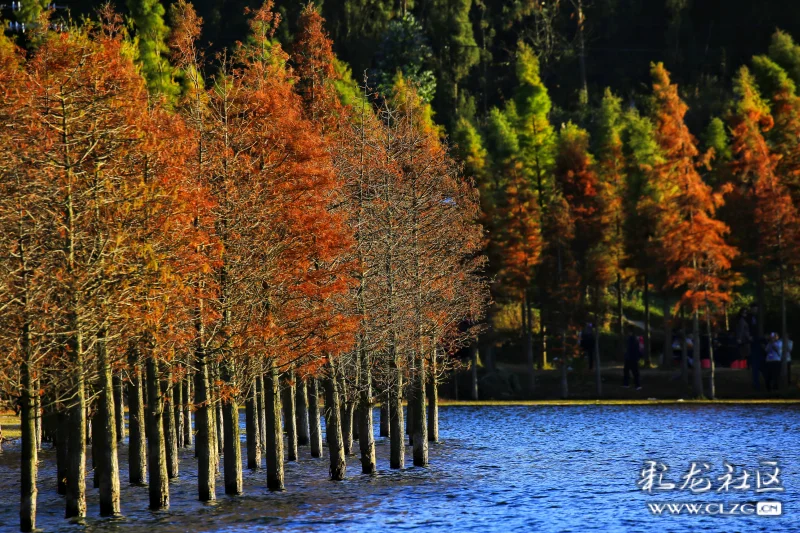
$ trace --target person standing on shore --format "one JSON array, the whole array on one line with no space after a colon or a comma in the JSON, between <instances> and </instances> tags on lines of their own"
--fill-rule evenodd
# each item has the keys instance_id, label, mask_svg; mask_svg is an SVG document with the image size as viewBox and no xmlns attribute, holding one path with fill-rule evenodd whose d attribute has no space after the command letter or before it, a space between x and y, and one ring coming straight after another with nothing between
<instances>
[{"instance_id":1,"label":"person standing on shore","mask_svg":"<svg viewBox=\"0 0 800 533\"><path fill-rule=\"evenodd\" d=\"M766 351L765 378L766 387L768 391L778 390L779 384L782 347L782 342L777 333L773 332L770 336Z\"/></svg>"},{"instance_id":2,"label":"person standing on shore","mask_svg":"<svg viewBox=\"0 0 800 533\"><path fill-rule=\"evenodd\" d=\"M628 335L626 343L623 383L623 387L629 388L629 374L633 374L636 390L641 390L639 367L639 360L642 354L639 340L634 334L633 328L629 325L628 330Z\"/></svg>"}]
</instances>

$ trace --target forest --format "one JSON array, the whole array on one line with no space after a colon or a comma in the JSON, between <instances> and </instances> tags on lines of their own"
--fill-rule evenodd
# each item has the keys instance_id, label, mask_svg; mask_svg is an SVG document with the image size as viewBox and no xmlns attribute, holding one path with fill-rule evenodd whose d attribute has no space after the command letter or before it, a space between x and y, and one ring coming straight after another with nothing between
<instances>
[{"instance_id":1,"label":"forest","mask_svg":"<svg viewBox=\"0 0 800 533\"><path fill-rule=\"evenodd\" d=\"M391 469L404 468L406 431L415 467L428 465L428 442L438 441L438 386L465 365L511 344L525 364L529 397L537 395L537 373L554 367L560 372L563 398L569 397L568 372L579 355L578 334L588 320L609 335L592 337L596 394L603 397L602 359L623 357L626 301L635 292L643 305L644 359L652 353L651 306L659 300L665 353L675 324L682 326L681 384L696 398L715 398L714 370L687 364L687 341L730 328L740 307L757 302L760 337L769 319L787 340L796 311L800 186L800 46L792 39L800 8L736 1L740 11L687 0L642 3L632 0L399 0L327 0L317 5L271 0L257 4L144 0L129 0L123 5L16 3L1 8L10 21L0 44L0 390L21 417L21 531L36 529L38 450L47 442L56 448L57 486L68 519L86 516L87 457L91 457L102 516L118 516L124 465L131 485L147 485L151 510L169 508L170 480L179 476L179 450L195 448L198 500L214 500L218 475L228 495L244 493L242 468L265 468L269 490L284 490L284 462L296 461L302 445L317 459L327 452L331 480L346 478L346 457L358 454L363 474L376 474L373 407L380 406L379 434L389 439ZM790 388L788 342L781 353L781 390ZM128 465L121 464L117 453L127 440ZM742 27L752 28L753 39L735 38ZM245 408L244 448L238 419Z\"/></svg>"}]
</instances>

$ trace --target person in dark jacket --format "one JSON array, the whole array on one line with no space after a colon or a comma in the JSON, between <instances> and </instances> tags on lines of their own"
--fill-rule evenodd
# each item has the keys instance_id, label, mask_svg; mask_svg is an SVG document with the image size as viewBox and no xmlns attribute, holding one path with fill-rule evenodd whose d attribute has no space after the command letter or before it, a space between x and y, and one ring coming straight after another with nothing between
<instances>
[{"instance_id":1,"label":"person in dark jacket","mask_svg":"<svg viewBox=\"0 0 800 533\"><path fill-rule=\"evenodd\" d=\"M641 390L639 367L639 359L642 354L638 338L634 334L633 328L628 326L628 334L626 342L623 387L629 387L629 374L633 374L636 390Z\"/></svg>"}]
</instances>

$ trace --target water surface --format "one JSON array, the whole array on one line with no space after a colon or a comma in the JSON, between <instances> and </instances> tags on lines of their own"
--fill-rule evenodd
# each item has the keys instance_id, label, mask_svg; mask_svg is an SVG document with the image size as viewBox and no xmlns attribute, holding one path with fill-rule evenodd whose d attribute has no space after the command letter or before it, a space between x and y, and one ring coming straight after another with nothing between
<instances>
[{"instance_id":1,"label":"water surface","mask_svg":"<svg viewBox=\"0 0 800 533\"><path fill-rule=\"evenodd\" d=\"M621 531L800 531L800 495L798 491L800 407L776 405L586 406L501 406L443 407L440 412L441 443L431 445L429 468L388 469L388 442L378 438L378 476L361 476L357 456L348 459L348 478L341 483L327 480L327 460L312 459L307 447L301 449L299 462L285 464L286 492L267 492L264 470L244 473L244 496L225 497L221 478L217 483L217 501L206 505L197 501L193 453L182 450L180 479L170 482L171 506L168 512L147 511L147 488L128 486L126 448L121 448L123 518L99 519L97 491L92 488L92 474L88 475L88 518L80 524L63 520L63 499L55 493L54 453L47 449L41 454L38 528L47 531L71 532L150 531L254 531L497 531L612 532ZM636 486L645 459L664 461L678 483L693 461L709 462L715 489L719 484L715 477L723 473L723 461L750 468L757 468L759 460L779 460L784 492L763 495L752 490L699 494L679 490L647 495ZM652 516L646 503L670 501L736 503L781 500L784 514L779 517L747 516ZM9 444L0 459L0 531L18 530L19 448ZM406 464L411 465L411 448L407 447Z\"/></svg>"}]
</instances>

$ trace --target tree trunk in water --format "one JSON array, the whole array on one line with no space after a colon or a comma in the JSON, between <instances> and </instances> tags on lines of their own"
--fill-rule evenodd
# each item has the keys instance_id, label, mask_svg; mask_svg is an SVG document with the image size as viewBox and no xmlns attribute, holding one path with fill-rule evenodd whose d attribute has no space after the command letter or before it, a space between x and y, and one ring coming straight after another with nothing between
<instances>
[{"instance_id":1,"label":"tree trunk in water","mask_svg":"<svg viewBox=\"0 0 800 533\"><path fill-rule=\"evenodd\" d=\"M145 415L141 368L137 359L138 351L132 348L129 352L130 380L128 389L129 423L129 482L134 485L146 485L147 452L145 434L145 425L146 419Z\"/></svg>"},{"instance_id":2,"label":"tree trunk in water","mask_svg":"<svg viewBox=\"0 0 800 533\"><path fill-rule=\"evenodd\" d=\"M670 311L668 294L664 294L663 309L663 313L664 343L662 363L661 368L664 370L669 370L672 362L672 340L670 324Z\"/></svg>"},{"instance_id":3,"label":"tree trunk in water","mask_svg":"<svg viewBox=\"0 0 800 533\"><path fill-rule=\"evenodd\" d=\"M644 359L649 367L651 363L651 348L650 313L649 280L648 276L644 275Z\"/></svg>"},{"instance_id":4,"label":"tree trunk in water","mask_svg":"<svg viewBox=\"0 0 800 533\"><path fill-rule=\"evenodd\" d=\"M38 394L34 389L34 383L32 377L32 350L30 328L27 320L23 327L22 338L22 353L24 358L21 368L21 396L20 400L21 432L22 441L21 450L21 482L20 505L20 531L27 533L35 530L37 502L37 483L38 461L36 431L36 417L34 396Z\"/></svg>"},{"instance_id":5,"label":"tree trunk in water","mask_svg":"<svg viewBox=\"0 0 800 533\"><path fill-rule=\"evenodd\" d=\"M165 438L163 424L163 415L164 407L159 384L159 374L158 364L152 356L147 359L148 421L150 427L148 442L149 490L149 507L153 510L167 509L169 505L169 493Z\"/></svg>"},{"instance_id":6,"label":"tree trunk in water","mask_svg":"<svg viewBox=\"0 0 800 533\"><path fill-rule=\"evenodd\" d=\"M212 408L210 404L208 376L208 366L205 355L204 348L198 343L196 350L195 395L195 421L197 432L195 445L198 459L198 499L203 502L215 500L215 463L214 452L216 445L213 434L213 425Z\"/></svg>"},{"instance_id":7,"label":"tree trunk in water","mask_svg":"<svg viewBox=\"0 0 800 533\"><path fill-rule=\"evenodd\" d=\"M363 474L372 474L376 473L376 457L374 437L373 418L372 391L371 358L370 354L363 352L361 356L361 370L360 375L361 385L359 393L359 409L357 410L359 431L359 444Z\"/></svg>"},{"instance_id":8,"label":"tree trunk in water","mask_svg":"<svg viewBox=\"0 0 800 533\"><path fill-rule=\"evenodd\" d=\"M34 412L34 424L36 440L36 446L37 452L41 450L44 437L43 428L43 413L40 390L41 390L41 384L38 378L33 381L33 386L32 393Z\"/></svg>"},{"instance_id":9,"label":"tree trunk in water","mask_svg":"<svg viewBox=\"0 0 800 533\"><path fill-rule=\"evenodd\" d=\"M701 343L699 324L699 312L696 308L693 312L693 390L695 398L702 398L703 396L701 353Z\"/></svg>"},{"instance_id":10,"label":"tree trunk in water","mask_svg":"<svg viewBox=\"0 0 800 533\"><path fill-rule=\"evenodd\" d=\"M478 346L476 342L473 342L470 348L471 356L471 387L470 389L471 399L476 401L479 399L478 382ZM534 378L533 374L531 374L532 381Z\"/></svg>"},{"instance_id":11,"label":"tree trunk in water","mask_svg":"<svg viewBox=\"0 0 800 533\"><path fill-rule=\"evenodd\" d=\"M179 460L177 442L177 434L174 413L174 384L172 378L172 372L170 368L167 375L167 379L161 381L162 399L164 403L162 410L163 423L164 429L168 479L173 479L178 477L179 473Z\"/></svg>"},{"instance_id":12,"label":"tree trunk in water","mask_svg":"<svg viewBox=\"0 0 800 533\"><path fill-rule=\"evenodd\" d=\"M283 434L281 420L281 396L279 376L274 361L270 361L270 367L265 379L267 430L266 440L267 486L270 491L284 491L283 439Z\"/></svg>"},{"instance_id":13,"label":"tree trunk in water","mask_svg":"<svg viewBox=\"0 0 800 533\"><path fill-rule=\"evenodd\" d=\"M72 403L69 408L68 439L66 502L65 518L84 517L86 513L86 496L85 492L86 476L86 437L87 429L84 378L83 347L81 333L77 332L70 340L68 351L70 352L73 368L72 385L73 383L72 397L68 400ZM73 325L74 330L79 331L81 326Z\"/></svg>"},{"instance_id":14,"label":"tree trunk in water","mask_svg":"<svg viewBox=\"0 0 800 533\"><path fill-rule=\"evenodd\" d=\"M384 392L383 398L381 402L379 413L379 436L384 437L389 437L390 433L389 412L389 403L388 394Z\"/></svg>"},{"instance_id":15,"label":"tree trunk in water","mask_svg":"<svg viewBox=\"0 0 800 533\"><path fill-rule=\"evenodd\" d=\"M125 390L124 382L121 375L118 375L113 378L114 396L114 403L115 423L117 435L117 440L118 444L122 443L126 437L125 413L124 412L125 404L124 400L125 396L124 390Z\"/></svg>"},{"instance_id":16,"label":"tree trunk in water","mask_svg":"<svg viewBox=\"0 0 800 533\"><path fill-rule=\"evenodd\" d=\"M215 414L216 427L215 428L218 443L217 454L217 465L219 468L219 457L224 454L224 442L225 438L224 425L224 420L222 402L220 399L219 389L217 388L215 392L216 407ZM219 368L215 367L215 377L219 380Z\"/></svg>"},{"instance_id":17,"label":"tree trunk in water","mask_svg":"<svg viewBox=\"0 0 800 533\"><path fill-rule=\"evenodd\" d=\"M57 493L61 495L66 495L67 491L67 480L69 473L69 464L68 466L69 456L68 452L69 438L70 418L68 408L61 405L56 415L57 419L56 446L57 446Z\"/></svg>"},{"instance_id":18,"label":"tree trunk in water","mask_svg":"<svg viewBox=\"0 0 800 533\"><path fill-rule=\"evenodd\" d=\"M235 396L230 395L220 401L222 413L224 437L223 439L224 447L223 457L224 461L224 479L225 493L229 495L240 495L243 487L239 418L239 411ZM235 373L232 367L233 363L229 361L222 361L221 366L221 378L229 386L236 388Z\"/></svg>"},{"instance_id":19,"label":"tree trunk in water","mask_svg":"<svg viewBox=\"0 0 800 533\"><path fill-rule=\"evenodd\" d=\"M191 371L187 371L187 373L184 384L184 409L183 422L184 442L185 448L192 448L194 445L194 434L192 424L192 406L194 402L193 397L193 375Z\"/></svg>"},{"instance_id":20,"label":"tree trunk in water","mask_svg":"<svg viewBox=\"0 0 800 533\"><path fill-rule=\"evenodd\" d=\"M404 457L405 435L403 430L404 422L403 418L402 373L398 367L396 362L393 362L393 369L395 374L394 381L390 386L389 397L390 447L390 468L395 469L400 469L404 467Z\"/></svg>"},{"instance_id":21,"label":"tree trunk in water","mask_svg":"<svg viewBox=\"0 0 800 533\"><path fill-rule=\"evenodd\" d=\"M102 475L102 465L98 464L100 457L100 449L102 438L99 432L101 425L98 421L99 415L99 409L94 410L90 407L88 410L89 433L88 437L91 448L91 453L93 477L93 488L99 488L100 484L100 479Z\"/></svg>"},{"instance_id":22,"label":"tree trunk in water","mask_svg":"<svg viewBox=\"0 0 800 533\"><path fill-rule=\"evenodd\" d=\"M298 452L297 431L295 409L295 395L294 372L289 371L283 392L285 397L283 401L284 419L284 424L286 425L287 439L287 461L297 461Z\"/></svg>"},{"instance_id":23,"label":"tree trunk in water","mask_svg":"<svg viewBox=\"0 0 800 533\"><path fill-rule=\"evenodd\" d=\"M346 465L340 418L341 414L341 410L337 379L333 362L331 361L330 365L331 375L330 379L326 380L326 400L325 404L326 438L328 445L330 457L330 465L329 472L331 480L343 480L346 472Z\"/></svg>"},{"instance_id":24,"label":"tree trunk in water","mask_svg":"<svg viewBox=\"0 0 800 533\"><path fill-rule=\"evenodd\" d=\"M353 444L352 427L353 421L352 412L348 398L348 392L343 372L338 373L337 393L338 401L340 408L340 416L339 420L343 446L345 456L353 455Z\"/></svg>"},{"instance_id":25,"label":"tree trunk in water","mask_svg":"<svg viewBox=\"0 0 800 533\"><path fill-rule=\"evenodd\" d=\"M427 381L427 391L428 413L427 424L428 422L428 442L439 442L438 411L438 398L437 375L437 356L435 348L432 354L430 365L430 372Z\"/></svg>"},{"instance_id":26,"label":"tree trunk in water","mask_svg":"<svg viewBox=\"0 0 800 533\"><path fill-rule=\"evenodd\" d=\"M321 458L323 453L322 436L319 403L319 395L318 380L314 377L310 377L308 384L308 397L309 403L308 408L311 456L315 458Z\"/></svg>"},{"instance_id":27,"label":"tree trunk in water","mask_svg":"<svg viewBox=\"0 0 800 533\"><path fill-rule=\"evenodd\" d=\"M415 382L414 388L416 393L412 408L414 409L412 430L413 442L413 462L414 466L428 466L428 438L426 414L425 389L426 382L425 363L425 357L421 350L417 350L415 354L415 363L416 369L413 374Z\"/></svg>"},{"instance_id":28,"label":"tree trunk in water","mask_svg":"<svg viewBox=\"0 0 800 533\"><path fill-rule=\"evenodd\" d=\"M174 423L176 448L181 449L185 447L184 439L183 422L184 386L185 382L182 378L173 384L173 403L172 407Z\"/></svg>"},{"instance_id":29,"label":"tree trunk in water","mask_svg":"<svg viewBox=\"0 0 800 533\"><path fill-rule=\"evenodd\" d=\"M296 400L295 404L296 414L297 436L297 444L300 446L306 446L310 444L310 432L307 393L307 378L302 379L298 379L296 393Z\"/></svg>"},{"instance_id":30,"label":"tree trunk in water","mask_svg":"<svg viewBox=\"0 0 800 533\"><path fill-rule=\"evenodd\" d=\"M97 337L98 370L101 383L101 393L98 403L98 415L95 423L98 424L97 433L101 440L96 448L100 452L96 462L100 468L99 489L100 495L100 516L112 516L120 513L120 492L119 469L117 450L117 434L115 410L115 391L110 364L105 343L105 332L101 331Z\"/></svg>"},{"instance_id":31,"label":"tree trunk in water","mask_svg":"<svg viewBox=\"0 0 800 533\"><path fill-rule=\"evenodd\" d=\"M248 468L253 470L261 468L261 450L262 444L260 440L261 434L259 422L257 402L258 390L256 385L257 379L252 379L250 387L250 392L246 401L246 438L247 450Z\"/></svg>"},{"instance_id":32,"label":"tree trunk in water","mask_svg":"<svg viewBox=\"0 0 800 533\"><path fill-rule=\"evenodd\" d=\"M263 374L257 376L256 381L257 393L256 404L258 408L258 426L260 433L260 450L261 456L265 454L267 438L266 437L267 428L266 419L266 392L264 387L265 379Z\"/></svg>"}]
</instances>

